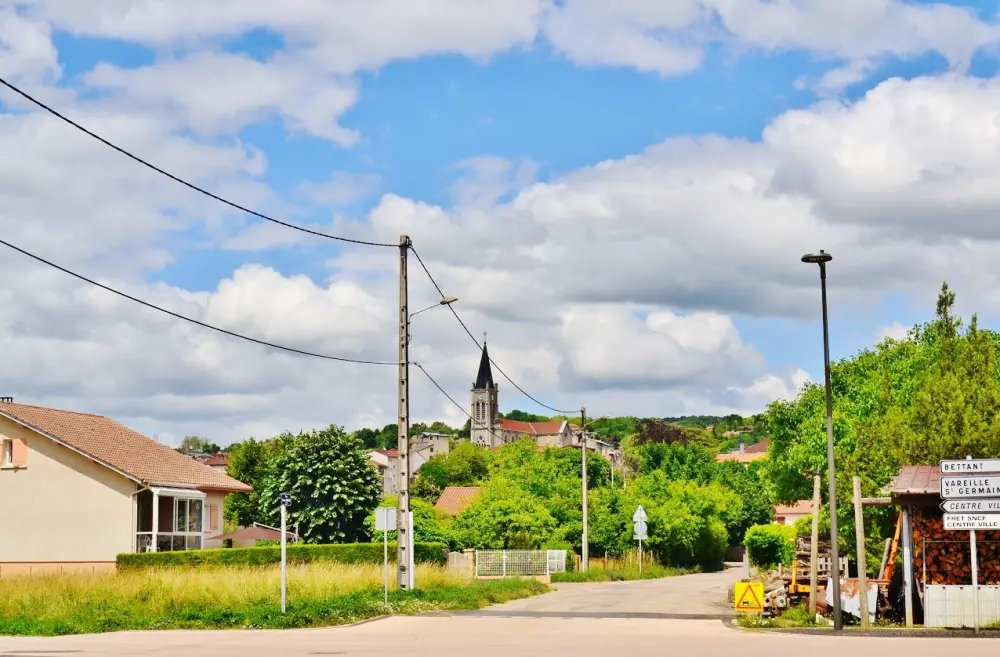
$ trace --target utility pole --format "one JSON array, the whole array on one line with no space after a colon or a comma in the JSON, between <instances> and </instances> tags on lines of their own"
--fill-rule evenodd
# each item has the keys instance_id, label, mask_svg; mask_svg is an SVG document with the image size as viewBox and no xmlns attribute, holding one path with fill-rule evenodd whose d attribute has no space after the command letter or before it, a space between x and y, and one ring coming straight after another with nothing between
<instances>
[{"instance_id":1,"label":"utility pole","mask_svg":"<svg viewBox=\"0 0 1000 657\"><path fill-rule=\"evenodd\" d=\"M407 262L410 239L406 234L400 236L399 318L398 436L398 469L397 552L398 585L401 590L410 589L410 536L409 469L409 401L408 356L409 330Z\"/></svg>"},{"instance_id":2,"label":"utility pole","mask_svg":"<svg viewBox=\"0 0 1000 657\"><path fill-rule=\"evenodd\" d=\"M585 438L586 416L586 409L581 406L581 428L580 433L582 485L582 530L581 571L586 572L588 569L589 560L588 537L588 488L587 465L587 448Z\"/></svg>"}]
</instances>

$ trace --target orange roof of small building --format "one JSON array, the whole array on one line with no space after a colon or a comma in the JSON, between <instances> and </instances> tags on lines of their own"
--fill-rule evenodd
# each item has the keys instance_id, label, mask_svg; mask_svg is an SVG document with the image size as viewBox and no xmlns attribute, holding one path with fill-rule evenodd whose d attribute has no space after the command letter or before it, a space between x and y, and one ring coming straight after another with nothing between
<instances>
[{"instance_id":1,"label":"orange roof of small building","mask_svg":"<svg viewBox=\"0 0 1000 657\"><path fill-rule=\"evenodd\" d=\"M813 505L812 500L800 500L792 505L776 505L774 508L774 514L777 516L792 515L807 514L811 514Z\"/></svg>"},{"instance_id":2,"label":"orange roof of small building","mask_svg":"<svg viewBox=\"0 0 1000 657\"><path fill-rule=\"evenodd\" d=\"M451 515L457 515L473 504L483 490L479 487L446 487L435 505L436 508Z\"/></svg>"},{"instance_id":3,"label":"orange roof of small building","mask_svg":"<svg viewBox=\"0 0 1000 657\"><path fill-rule=\"evenodd\" d=\"M227 466L229 459L228 455L221 452L220 454L212 455L202 459L196 459L208 466Z\"/></svg>"},{"instance_id":4,"label":"orange roof of small building","mask_svg":"<svg viewBox=\"0 0 1000 657\"><path fill-rule=\"evenodd\" d=\"M939 466L920 466L908 465L902 467L900 473L891 481L891 495L929 495L940 496L940 480L941 474Z\"/></svg>"},{"instance_id":5,"label":"orange roof of small building","mask_svg":"<svg viewBox=\"0 0 1000 657\"><path fill-rule=\"evenodd\" d=\"M279 541L281 537L281 530L254 525L254 526L242 528L211 538L214 540L234 540L243 541L270 540ZM295 538L294 532L286 531L286 540Z\"/></svg>"},{"instance_id":6,"label":"orange roof of small building","mask_svg":"<svg viewBox=\"0 0 1000 657\"><path fill-rule=\"evenodd\" d=\"M506 419L501 420L501 429L505 431L510 431L534 436L560 434L565 421L560 420L540 422L525 422Z\"/></svg>"},{"instance_id":7,"label":"orange roof of small building","mask_svg":"<svg viewBox=\"0 0 1000 657\"><path fill-rule=\"evenodd\" d=\"M145 485L239 492L249 492L252 488L219 470L206 465L104 416L5 402L0 404L0 415L68 447L101 464Z\"/></svg>"},{"instance_id":8,"label":"orange roof of small building","mask_svg":"<svg viewBox=\"0 0 1000 657\"><path fill-rule=\"evenodd\" d=\"M769 439L765 438L760 441L756 443L745 448L744 453L766 453L768 449L769 443Z\"/></svg>"}]
</instances>

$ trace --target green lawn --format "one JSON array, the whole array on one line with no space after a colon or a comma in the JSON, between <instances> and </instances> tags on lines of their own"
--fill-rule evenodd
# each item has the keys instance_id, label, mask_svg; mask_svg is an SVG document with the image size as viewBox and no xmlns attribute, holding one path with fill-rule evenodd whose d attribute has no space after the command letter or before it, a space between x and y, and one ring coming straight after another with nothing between
<instances>
[{"instance_id":1,"label":"green lawn","mask_svg":"<svg viewBox=\"0 0 1000 657\"><path fill-rule=\"evenodd\" d=\"M0 635L58 635L129 630L251 628L294 628L345 624L388 614L414 614L443 610L469 610L545 592L546 586L534 580L470 581L435 566L418 566L416 591L402 591L391 587L387 606L383 601L381 566L330 564L304 564L289 569L287 614L280 614L279 573L277 567L235 568L168 569L111 574L28 576L0 579Z\"/></svg>"}]
</instances>

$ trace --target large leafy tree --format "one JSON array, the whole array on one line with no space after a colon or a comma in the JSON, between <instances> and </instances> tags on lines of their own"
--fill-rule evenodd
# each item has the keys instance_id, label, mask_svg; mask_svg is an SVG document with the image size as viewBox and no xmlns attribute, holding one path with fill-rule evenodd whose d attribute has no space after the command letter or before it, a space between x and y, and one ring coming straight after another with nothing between
<instances>
[{"instance_id":1,"label":"large leafy tree","mask_svg":"<svg viewBox=\"0 0 1000 657\"><path fill-rule=\"evenodd\" d=\"M502 477L493 481L477 502L460 514L456 520L454 527L465 546L482 549L527 549L540 548L548 544L557 528L557 523L544 503L533 495L526 495L517 482Z\"/></svg>"},{"instance_id":2,"label":"large leafy tree","mask_svg":"<svg viewBox=\"0 0 1000 657\"><path fill-rule=\"evenodd\" d=\"M222 447L206 438L199 436L186 436L176 450L185 454L196 454L200 453L207 454L215 454L222 451Z\"/></svg>"},{"instance_id":3,"label":"large leafy tree","mask_svg":"<svg viewBox=\"0 0 1000 657\"><path fill-rule=\"evenodd\" d=\"M304 541L312 543L354 542L368 537L363 520L378 504L381 497L381 483L376 469L369 463L367 451L356 437L345 433L338 427L332 425L326 429L299 434L285 444L283 449L271 460L259 500L261 511L273 524L279 515L278 495L283 492L291 495L292 503L289 512L289 522L298 527Z\"/></svg>"}]
</instances>

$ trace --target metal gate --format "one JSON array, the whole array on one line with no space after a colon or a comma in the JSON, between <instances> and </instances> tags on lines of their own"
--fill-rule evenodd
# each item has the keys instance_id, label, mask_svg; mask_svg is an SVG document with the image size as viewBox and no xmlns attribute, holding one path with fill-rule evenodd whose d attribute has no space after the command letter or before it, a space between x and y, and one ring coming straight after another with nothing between
<instances>
[{"instance_id":1,"label":"metal gate","mask_svg":"<svg viewBox=\"0 0 1000 657\"><path fill-rule=\"evenodd\" d=\"M475 555L475 577L529 577L547 575L557 572L566 572L567 550L476 550Z\"/></svg>"}]
</instances>

